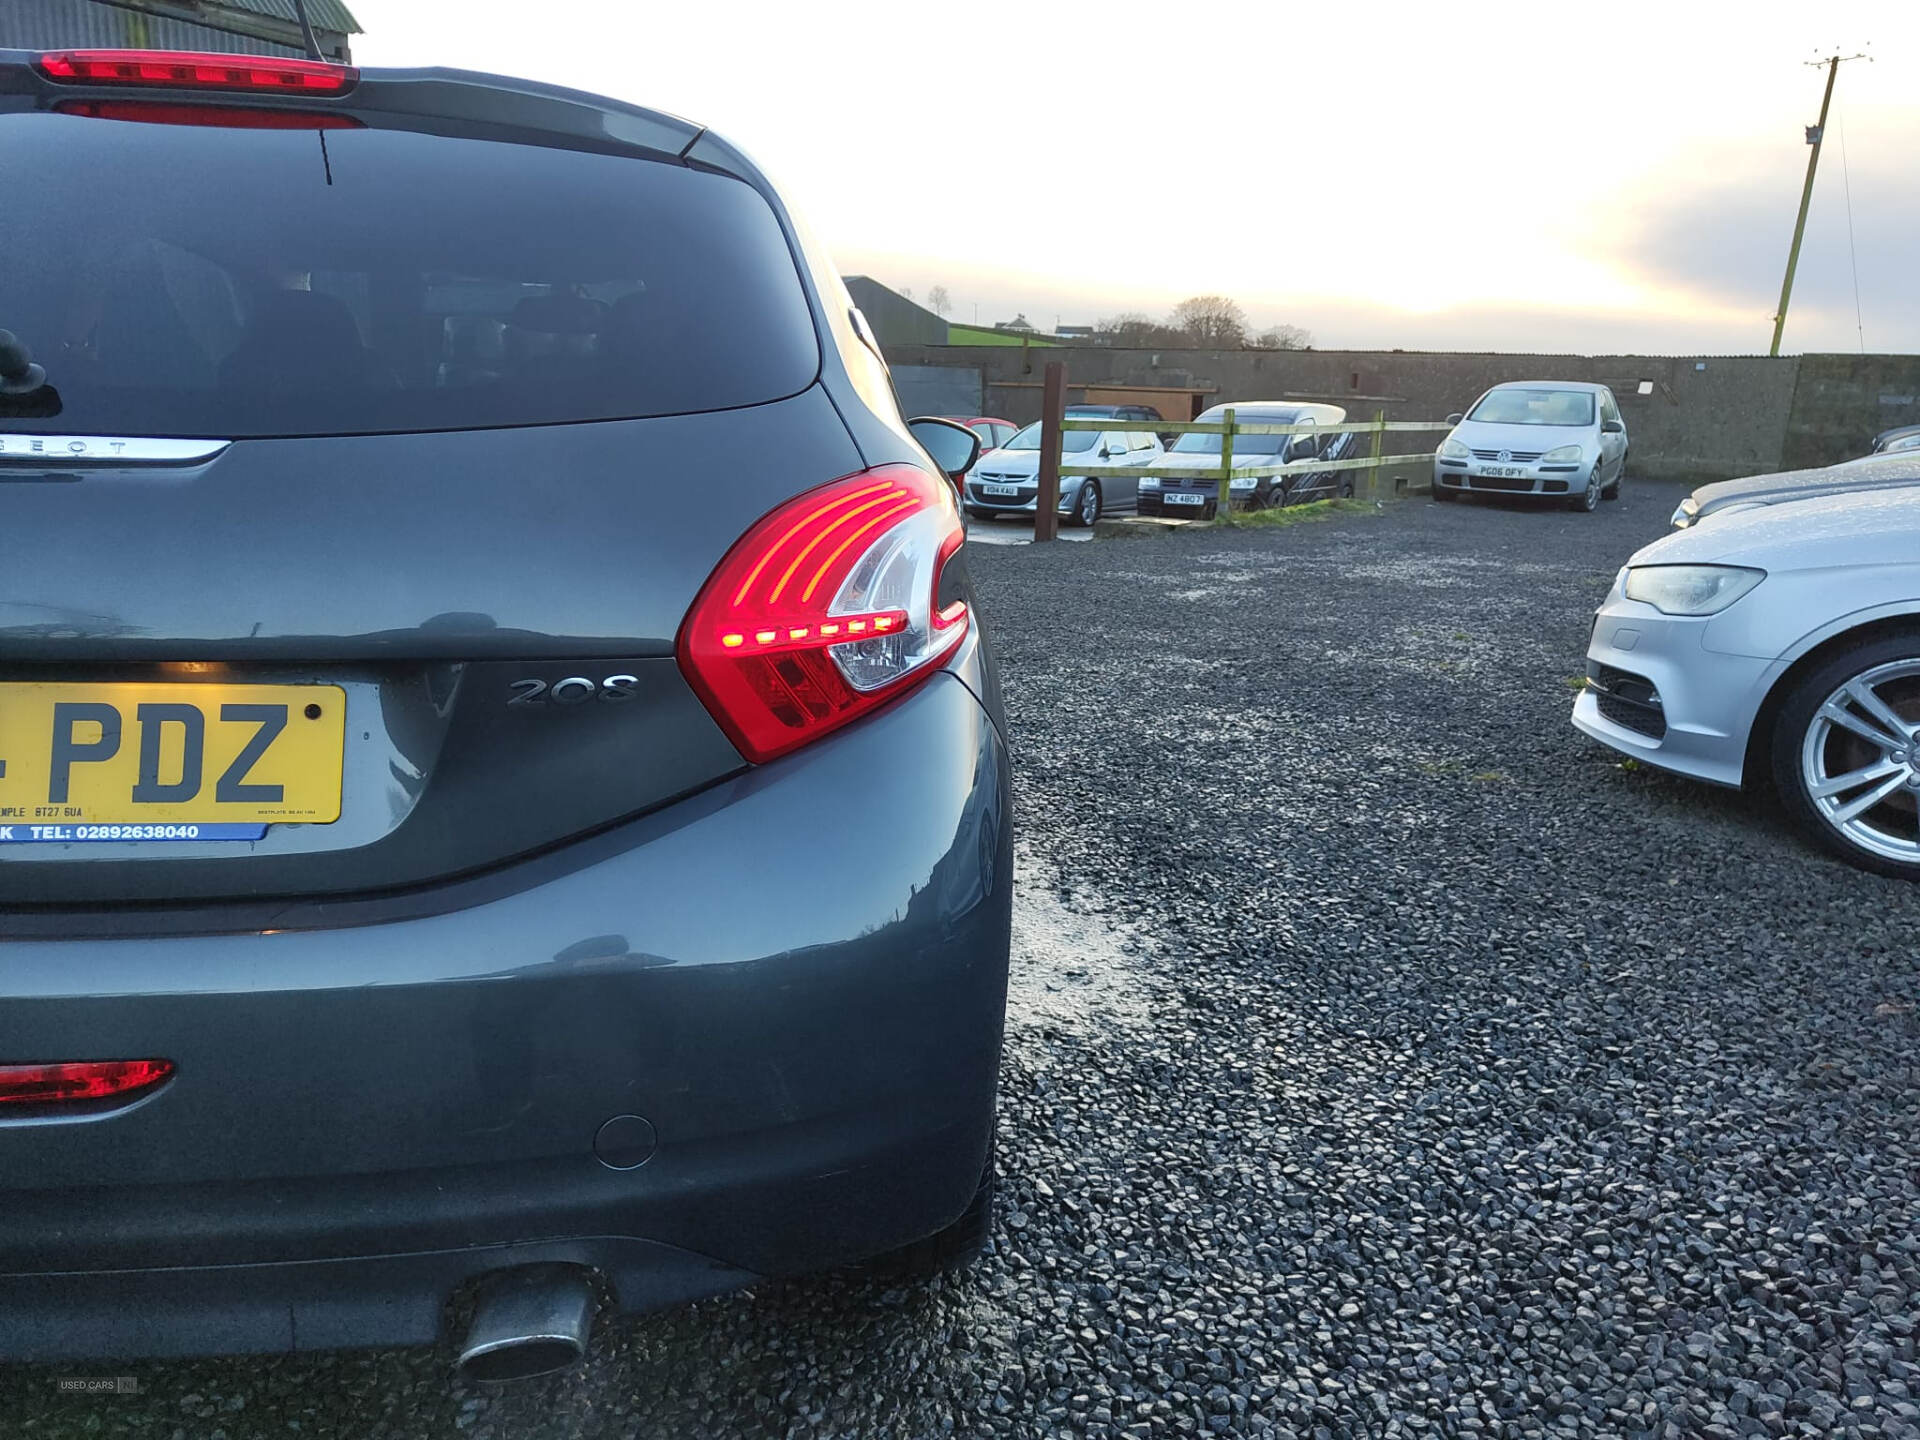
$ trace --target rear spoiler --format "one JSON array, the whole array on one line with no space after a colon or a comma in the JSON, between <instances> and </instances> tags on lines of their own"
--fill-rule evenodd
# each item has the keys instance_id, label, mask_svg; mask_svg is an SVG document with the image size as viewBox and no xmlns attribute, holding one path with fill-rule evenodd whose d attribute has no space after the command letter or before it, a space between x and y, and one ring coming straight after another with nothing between
<instances>
[{"instance_id":1,"label":"rear spoiler","mask_svg":"<svg viewBox=\"0 0 1920 1440\"><path fill-rule=\"evenodd\" d=\"M745 174L729 167L730 147L707 147L712 155L688 156L705 131L701 126L665 113L558 86L482 73L440 68L358 69L356 81L339 93L235 91L227 88L143 83L137 89L142 99L297 105L303 109L342 113L390 128L428 130L482 139L512 131L523 141L530 130L561 145L697 162L758 182L749 165ZM77 80L56 82L40 72L43 55L65 53L0 48L0 110L42 108L63 100L130 97L129 86Z\"/></svg>"}]
</instances>

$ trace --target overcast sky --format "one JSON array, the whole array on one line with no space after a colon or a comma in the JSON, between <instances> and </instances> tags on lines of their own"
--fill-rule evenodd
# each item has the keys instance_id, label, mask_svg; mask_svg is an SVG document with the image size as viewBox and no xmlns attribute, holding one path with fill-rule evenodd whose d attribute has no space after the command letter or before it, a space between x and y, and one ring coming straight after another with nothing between
<instances>
[{"instance_id":1,"label":"overcast sky","mask_svg":"<svg viewBox=\"0 0 1920 1440\"><path fill-rule=\"evenodd\" d=\"M1213 291L1237 297L1256 323L1304 324L1325 347L1764 353L1823 81L1814 54L1869 50L1875 61L1842 66L1787 331L1786 350L1859 350L1847 194L1866 349L1920 351L1920 5L1911 0L1829 0L1822 4L1690 0L1309 6L1224 0L1205 5L814 0L811 4L639 4L623 0L349 0L367 32L354 47L365 65L444 64L545 78L663 109L712 126L755 156L814 223L842 267L915 292L946 285L958 320L1086 323L1123 309L1162 313L1183 296Z\"/></svg>"}]
</instances>

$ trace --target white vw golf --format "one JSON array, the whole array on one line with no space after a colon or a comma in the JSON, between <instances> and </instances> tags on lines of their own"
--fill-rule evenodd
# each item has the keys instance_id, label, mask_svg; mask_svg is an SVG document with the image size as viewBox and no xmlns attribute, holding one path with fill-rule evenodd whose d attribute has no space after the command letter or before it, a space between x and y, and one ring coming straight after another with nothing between
<instances>
[{"instance_id":1,"label":"white vw golf","mask_svg":"<svg viewBox=\"0 0 1920 1440\"><path fill-rule=\"evenodd\" d=\"M1859 866L1890 875L1920 880L1920 491L1908 489L1846 494L1726 513L1656 541L1632 556L1596 617L1588 652L1587 685L1574 705L1573 725L1620 752L1698 779L1739 787L1772 780L1788 813L1820 842Z\"/></svg>"}]
</instances>

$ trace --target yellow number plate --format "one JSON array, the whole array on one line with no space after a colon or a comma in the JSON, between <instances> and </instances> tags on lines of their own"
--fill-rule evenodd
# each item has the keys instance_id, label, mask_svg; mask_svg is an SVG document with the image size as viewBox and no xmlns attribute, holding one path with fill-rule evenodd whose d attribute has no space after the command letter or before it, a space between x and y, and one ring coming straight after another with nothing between
<instances>
[{"instance_id":1,"label":"yellow number plate","mask_svg":"<svg viewBox=\"0 0 1920 1440\"><path fill-rule=\"evenodd\" d=\"M230 685L213 683L74 684L0 683L0 833L0 841L31 841L255 838L272 822L332 823L340 814L345 724L345 692L337 686Z\"/></svg>"}]
</instances>

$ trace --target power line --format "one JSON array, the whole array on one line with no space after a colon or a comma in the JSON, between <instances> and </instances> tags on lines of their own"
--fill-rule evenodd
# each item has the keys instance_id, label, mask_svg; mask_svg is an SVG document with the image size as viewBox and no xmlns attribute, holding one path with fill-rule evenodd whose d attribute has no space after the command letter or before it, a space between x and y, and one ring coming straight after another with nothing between
<instances>
[{"instance_id":1,"label":"power line","mask_svg":"<svg viewBox=\"0 0 1920 1440\"><path fill-rule=\"evenodd\" d=\"M1843 181L1848 227L1849 251L1856 311L1856 324L1862 355L1866 353L1863 318L1860 294L1854 224L1850 190L1850 169L1848 161L1844 124L1844 108L1835 116L1842 151Z\"/></svg>"}]
</instances>

